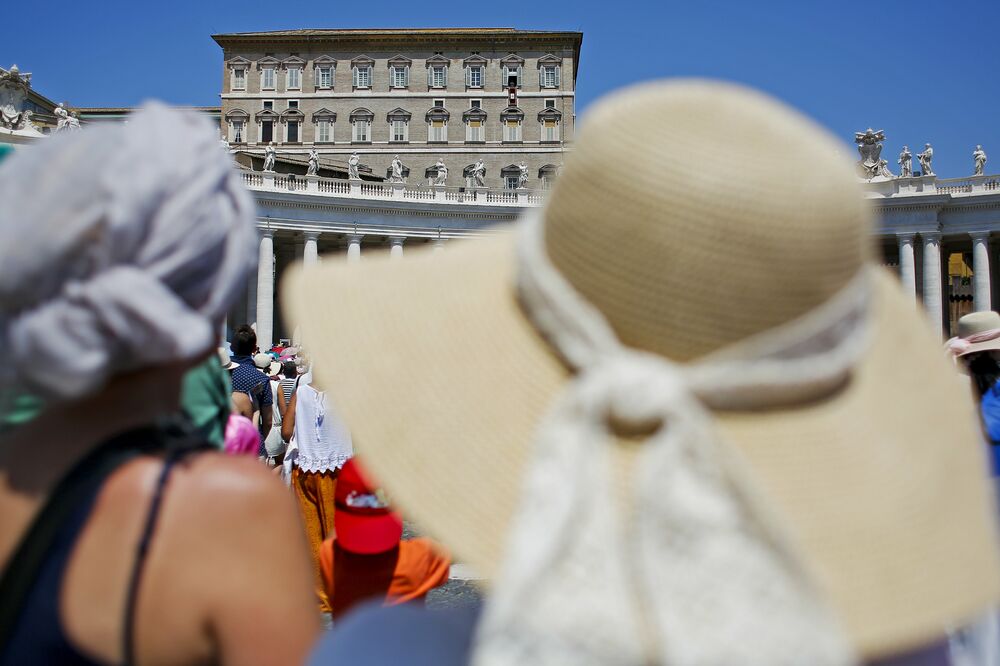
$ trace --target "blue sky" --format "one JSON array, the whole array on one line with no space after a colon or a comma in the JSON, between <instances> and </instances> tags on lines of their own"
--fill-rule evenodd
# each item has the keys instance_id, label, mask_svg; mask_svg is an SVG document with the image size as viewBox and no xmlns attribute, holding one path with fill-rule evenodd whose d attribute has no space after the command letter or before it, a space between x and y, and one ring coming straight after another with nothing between
<instances>
[{"instance_id":1,"label":"blue sky","mask_svg":"<svg viewBox=\"0 0 1000 666\"><path fill-rule=\"evenodd\" d=\"M578 114L602 94L634 81L673 76L708 76L738 81L761 88L804 110L849 143L854 132L870 126L887 131L885 156L894 158L904 142L912 149L930 141L935 147L935 171L944 178L971 174L974 144L981 143L990 156L987 172L1000 173L1000 1L916 0L769 2L765 0L648 1L546 0L516 3L453 1L424 2L385 0L356 3L243 0L237 3L203 0L71 2L56 0L12 13L0 47L0 63L34 73L34 87L51 98L82 106L126 106L154 96L177 104L216 105L222 77L221 50L209 37L211 33L315 27L508 26L529 29L565 29L585 32L578 84Z\"/></svg>"}]
</instances>

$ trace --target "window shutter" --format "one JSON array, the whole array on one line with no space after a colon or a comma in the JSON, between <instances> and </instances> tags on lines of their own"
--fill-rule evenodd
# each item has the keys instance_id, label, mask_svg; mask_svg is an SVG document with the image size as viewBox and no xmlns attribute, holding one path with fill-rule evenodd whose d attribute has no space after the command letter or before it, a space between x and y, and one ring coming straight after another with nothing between
<instances>
[{"instance_id":1,"label":"window shutter","mask_svg":"<svg viewBox=\"0 0 1000 666\"><path fill-rule=\"evenodd\" d=\"M465 70L465 83L466 87L471 87L471 67L466 67Z\"/></svg>"},{"instance_id":2,"label":"window shutter","mask_svg":"<svg viewBox=\"0 0 1000 666\"><path fill-rule=\"evenodd\" d=\"M443 83L444 87L447 87L448 83L448 72L450 68L446 66L444 67L443 68Z\"/></svg>"},{"instance_id":3,"label":"window shutter","mask_svg":"<svg viewBox=\"0 0 1000 666\"><path fill-rule=\"evenodd\" d=\"M560 87L560 74L561 66L557 65L555 67L555 87Z\"/></svg>"},{"instance_id":4,"label":"window shutter","mask_svg":"<svg viewBox=\"0 0 1000 666\"><path fill-rule=\"evenodd\" d=\"M352 68L353 82L353 86L358 88L359 82L359 69L356 65Z\"/></svg>"},{"instance_id":5,"label":"window shutter","mask_svg":"<svg viewBox=\"0 0 1000 666\"><path fill-rule=\"evenodd\" d=\"M433 66L429 66L427 69L427 84L429 88L433 86L433 76L432 74L433 70Z\"/></svg>"}]
</instances>

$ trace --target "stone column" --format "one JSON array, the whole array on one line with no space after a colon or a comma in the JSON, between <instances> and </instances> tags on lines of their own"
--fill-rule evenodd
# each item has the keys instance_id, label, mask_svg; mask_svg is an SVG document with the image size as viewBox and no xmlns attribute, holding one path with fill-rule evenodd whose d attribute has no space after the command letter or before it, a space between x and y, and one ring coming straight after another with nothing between
<instances>
[{"instance_id":1,"label":"stone column","mask_svg":"<svg viewBox=\"0 0 1000 666\"><path fill-rule=\"evenodd\" d=\"M403 251L403 244L405 241L405 237L397 236L392 236L390 239L390 259L398 259L402 257Z\"/></svg>"},{"instance_id":2,"label":"stone column","mask_svg":"<svg viewBox=\"0 0 1000 666\"><path fill-rule=\"evenodd\" d=\"M899 274L900 280L905 291L911 298L916 299L916 273L914 247L915 233L898 233L897 237L899 253Z\"/></svg>"},{"instance_id":3,"label":"stone column","mask_svg":"<svg viewBox=\"0 0 1000 666\"><path fill-rule=\"evenodd\" d=\"M923 246L923 299L927 314L937 334L943 334L942 289L942 279L940 246L941 232L922 232Z\"/></svg>"},{"instance_id":4,"label":"stone column","mask_svg":"<svg viewBox=\"0 0 1000 666\"><path fill-rule=\"evenodd\" d=\"M257 300L256 313L258 346L263 350L271 349L272 344L274 289L274 268L273 231L268 229L261 232L259 247L259 259L257 279Z\"/></svg>"},{"instance_id":5,"label":"stone column","mask_svg":"<svg viewBox=\"0 0 1000 666\"><path fill-rule=\"evenodd\" d=\"M361 244L363 236L355 234L348 237L347 259L349 263L354 263L360 261L361 257Z\"/></svg>"},{"instance_id":6,"label":"stone column","mask_svg":"<svg viewBox=\"0 0 1000 666\"><path fill-rule=\"evenodd\" d=\"M304 232L305 242L303 252L303 267L308 268L314 266L318 263L318 244L319 232Z\"/></svg>"},{"instance_id":7,"label":"stone column","mask_svg":"<svg viewBox=\"0 0 1000 666\"><path fill-rule=\"evenodd\" d=\"M989 249L989 231L971 232L973 248L974 311L987 311L992 309L991 300L991 275Z\"/></svg>"}]
</instances>

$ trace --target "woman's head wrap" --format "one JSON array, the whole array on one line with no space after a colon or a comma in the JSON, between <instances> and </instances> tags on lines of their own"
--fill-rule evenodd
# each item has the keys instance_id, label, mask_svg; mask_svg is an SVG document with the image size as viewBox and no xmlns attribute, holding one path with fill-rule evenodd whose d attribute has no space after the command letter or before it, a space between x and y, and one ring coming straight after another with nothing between
<instances>
[{"instance_id":1,"label":"woman's head wrap","mask_svg":"<svg viewBox=\"0 0 1000 666\"><path fill-rule=\"evenodd\" d=\"M116 374L145 367L196 358L216 345L218 326L256 260L253 198L242 184L211 125L199 116L152 102L130 117L127 123L89 128L81 132L60 134L19 152L0 167L0 322L0 343L13 361L5 366L6 379L21 381L26 389L45 398L70 399L92 392Z\"/></svg>"}]
</instances>

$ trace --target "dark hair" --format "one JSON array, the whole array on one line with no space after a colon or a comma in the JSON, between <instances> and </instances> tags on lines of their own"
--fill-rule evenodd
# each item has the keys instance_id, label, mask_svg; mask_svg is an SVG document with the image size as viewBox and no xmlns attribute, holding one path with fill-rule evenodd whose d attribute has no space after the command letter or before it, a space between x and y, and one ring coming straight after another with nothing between
<instances>
[{"instance_id":1,"label":"dark hair","mask_svg":"<svg viewBox=\"0 0 1000 666\"><path fill-rule=\"evenodd\" d=\"M983 353L970 354L971 358L966 361L976 387L979 399L995 385L1000 378L1000 365L989 352L981 352Z\"/></svg>"},{"instance_id":2,"label":"dark hair","mask_svg":"<svg viewBox=\"0 0 1000 666\"><path fill-rule=\"evenodd\" d=\"M234 355L241 356L248 356L253 354L257 346L257 340L255 331L248 324L243 324L236 329L230 346Z\"/></svg>"},{"instance_id":3,"label":"dark hair","mask_svg":"<svg viewBox=\"0 0 1000 666\"><path fill-rule=\"evenodd\" d=\"M283 371L286 378L295 378L297 375L297 367L295 362L290 360L286 360L283 364Z\"/></svg>"}]
</instances>

